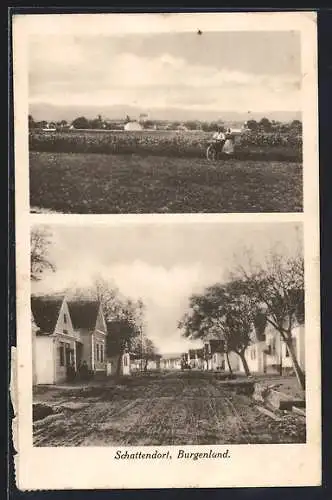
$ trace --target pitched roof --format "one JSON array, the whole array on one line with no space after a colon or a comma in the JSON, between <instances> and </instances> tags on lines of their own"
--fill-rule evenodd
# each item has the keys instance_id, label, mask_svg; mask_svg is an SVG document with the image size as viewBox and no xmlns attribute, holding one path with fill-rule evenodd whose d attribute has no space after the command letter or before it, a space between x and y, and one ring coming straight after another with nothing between
<instances>
[{"instance_id":1,"label":"pitched roof","mask_svg":"<svg viewBox=\"0 0 332 500\"><path fill-rule=\"evenodd\" d=\"M36 325L39 329L39 333L50 334L54 332L59 315L60 311L63 301L63 297L55 296L31 296L31 308L34 320Z\"/></svg>"},{"instance_id":2,"label":"pitched roof","mask_svg":"<svg viewBox=\"0 0 332 500\"><path fill-rule=\"evenodd\" d=\"M84 300L79 299L75 300L68 301L68 306L74 330L75 329L84 329L93 330L96 325L98 313L100 305L98 301L90 300Z\"/></svg>"}]
</instances>

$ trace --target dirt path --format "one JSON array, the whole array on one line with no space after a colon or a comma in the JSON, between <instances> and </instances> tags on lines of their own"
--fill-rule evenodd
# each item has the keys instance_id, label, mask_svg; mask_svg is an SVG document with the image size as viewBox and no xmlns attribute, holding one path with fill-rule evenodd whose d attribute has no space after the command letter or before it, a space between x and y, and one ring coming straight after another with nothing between
<instances>
[{"instance_id":1,"label":"dirt path","mask_svg":"<svg viewBox=\"0 0 332 500\"><path fill-rule=\"evenodd\" d=\"M57 414L34 422L34 445L39 446L64 446L161 445L183 445L214 444L302 442L305 440L305 425L301 417L286 416L282 424L262 415L248 396L241 394L210 377L178 373L151 377L132 377L123 385L92 387L85 391L76 391L68 392L57 390L36 394L38 401L52 402ZM64 402L76 403L77 408L63 408Z\"/></svg>"}]
</instances>

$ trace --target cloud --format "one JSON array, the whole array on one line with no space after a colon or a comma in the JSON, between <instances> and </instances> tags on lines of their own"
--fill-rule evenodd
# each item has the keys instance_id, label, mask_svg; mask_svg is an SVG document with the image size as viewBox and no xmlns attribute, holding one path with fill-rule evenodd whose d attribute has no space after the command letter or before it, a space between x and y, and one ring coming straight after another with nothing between
<instances>
[{"instance_id":1,"label":"cloud","mask_svg":"<svg viewBox=\"0 0 332 500\"><path fill-rule=\"evenodd\" d=\"M149 337L154 341L160 352L176 352L185 350L193 343L182 338L177 326L179 321L186 310L189 298L192 293L201 291L208 285L214 282L217 273L215 269L206 269L199 263L188 266L176 265L170 268L154 265L139 261L135 261L130 264L119 264L101 267L97 265L93 259L86 258L79 261L76 267L73 263L70 268L60 268L54 273L46 274L41 282L34 285L34 293L49 293L62 291L67 288L81 287L80 288L92 287L97 275L101 276L113 286L117 287L123 296L130 297L134 299L142 298L147 307L146 314L146 330Z\"/></svg>"},{"instance_id":2,"label":"cloud","mask_svg":"<svg viewBox=\"0 0 332 500\"><path fill-rule=\"evenodd\" d=\"M183 57L177 57L165 52L150 57L129 52L116 52L111 48L104 46L101 52L73 37L65 40L58 39L49 43L32 43L30 49L29 83L30 87L30 102L45 102L57 105L66 103L76 105L91 102L96 105L114 105L118 104L137 105L148 108L156 107L180 106L188 109L203 108L211 110L219 109L232 110L254 109L281 110L300 110L300 81L298 75L288 74L262 74L238 70L222 65L221 61L207 64L189 62Z\"/></svg>"},{"instance_id":3,"label":"cloud","mask_svg":"<svg viewBox=\"0 0 332 500\"><path fill-rule=\"evenodd\" d=\"M56 273L44 272L42 281L34 285L33 291L37 293L49 293L71 289L92 287L98 275L109 282L110 286L118 288L122 295L135 299L142 298L146 306L147 332L162 352L175 352L185 350L189 343L183 340L177 328L178 322L187 308L190 295L202 291L206 286L226 279L234 264L244 263L243 254L246 247L252 250L255 261L264 262L267 253L272 249L286 256L297 253L302 244L302 224L289 222L269 223L192 223L188 222L177 224L132 224L116 226L100 224L56 225L47 227L53 235L49 253L49 257L56 269Z\"/></svg>"}]
</instances>

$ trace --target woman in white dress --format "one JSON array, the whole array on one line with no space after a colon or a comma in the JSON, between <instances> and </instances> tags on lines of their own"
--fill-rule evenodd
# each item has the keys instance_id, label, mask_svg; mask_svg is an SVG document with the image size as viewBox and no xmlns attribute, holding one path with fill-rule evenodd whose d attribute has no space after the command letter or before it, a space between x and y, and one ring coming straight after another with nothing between
<instances>
[{"instance_id":1,"label":"woman in white dress","mask_svg":"<svg viewBox=\"0 0 332 500\"><path fill-rule=\"evenodd\" d=\"M228 154L233 154L234 152L234 140L230 129L228 129L226 133L226 139L223 148L223 153Z\"/></svg>"}]
</instances>

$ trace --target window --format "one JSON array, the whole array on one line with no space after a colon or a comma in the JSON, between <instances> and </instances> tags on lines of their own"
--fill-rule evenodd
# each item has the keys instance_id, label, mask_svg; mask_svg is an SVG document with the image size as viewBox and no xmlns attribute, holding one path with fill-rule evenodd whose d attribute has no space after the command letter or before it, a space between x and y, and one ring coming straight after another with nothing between
<instances>
[{"instance_id":1,"label":"window","mask_svg":"<svg viewBox=\"0 0 332 500\"><path fill-rule=\"evenodd\" d=\"M63 320L66 325L67 321L67 316L64 312L63 319Z\"/></svg>"},{"instance_id":2,"label":"window","mask_svg":"<svg viewBox=\"0 0 332 500\"><path fill-rule=\"evenodd\" d=\"M70 355L69 353L70 360L70 364L73 364L75 362L74 351L73 349L70 349Z\"/></svg>"},{"instance_id":3,"label":"window","mask_svg":"<svg viewBox=\"0 0 332 500\"><path fill-rule=\"evenodd\" d=\"M63 333L66 334L68 334L68 330L67 329L63 329Z\"/></svg>"},{"instance_id":4,"label":"window","mask_svg":"<svg viewBox=\"0 0 332 500\"><path fill-rule=\"evenodd\" d=\"M256 359L256 353L255 348L252 348L251 351L251 359L254 360Z\"/></svg>"},{"instance_id":5,"label":"window","mask_svg":"<svg viewBox=\"0 0 332 500\"><path fill-rule=\"evenodd\" d=\"M99 344L96 344L96 358L98 362L100 361L99 354Z\"/></svg>"},{"instance_id":6,"label":"window","mask_svg":"<svg viewBox=\"0 0 332 500\"><path fill-rule=\"evenodd\" d=\"M123 360L123 364L126 368L127 364L127 357L128 356L124 355Z\"/></svg>"},{"instance_id":7,"label":"window","mask_svg":"<svg viewBox=\"0 0 332 500\"><path fill-rule=\"evenodd\" d=\"M100 346L100 361L103 362L104 362L104 346L102 343Z\"/></svg>"},{"instance_id":8,"label":"window","mask_svg":"<svg viewBox=\"0 0 332 500\"><path fill-rule=\"evenodd\" d=\"M59 351L60 365L62 368L65 364L65 350L64 343L60 343Z\"/></svg>"},{"instance_id":9,"label":"window","mask_svg":"<svg viewBox=\"0 0 332 500\"><path fill-rule=\"evenodd\" d=\"M271 351L270 349L270 353L273 357L276 353L276 339L274 336L271 340L270 347Z\"/></svg>"}]
</instances>

